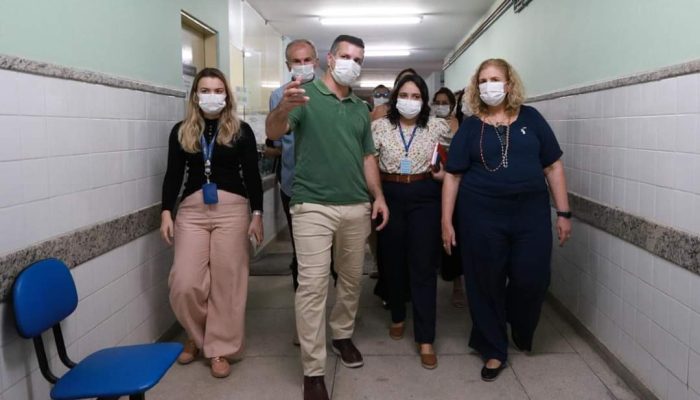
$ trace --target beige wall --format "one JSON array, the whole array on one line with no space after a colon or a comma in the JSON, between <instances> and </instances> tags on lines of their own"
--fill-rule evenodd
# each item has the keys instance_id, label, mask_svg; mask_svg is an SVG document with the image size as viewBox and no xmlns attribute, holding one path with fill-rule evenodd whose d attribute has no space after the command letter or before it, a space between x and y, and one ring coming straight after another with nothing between
<instances>
[{"instance_id":1,"label":"beige wall","mask_svg":"<svg viewBox=\"0 0 700 400\"><path fill-rule=\"evenodd\" d=\"M243 7L243 47L245 51L244 64L244 81L248 96L248 103L246 107L246 113L266 113L268 109L268 102L270 94L277 87L264 87L280 85L282 79L283 57L282 38L280 34L272 28L246 3Z\"/></svg>"}]
</instances>

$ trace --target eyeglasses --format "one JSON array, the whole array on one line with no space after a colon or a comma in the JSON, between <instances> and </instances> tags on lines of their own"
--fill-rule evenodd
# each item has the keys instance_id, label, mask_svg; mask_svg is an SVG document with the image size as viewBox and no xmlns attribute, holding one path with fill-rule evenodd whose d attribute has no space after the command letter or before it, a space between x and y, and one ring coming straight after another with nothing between
<instances>
[{"instance_id":1,"label":"eyeglasses","mask_svg":"<svg viewBox=\"0 0 700 400\"><path fill-rule=\"evenodd\" d=\"M379 93L373 93L372 97L373 96L375 98L389 98L390 94L391 93L381 93L377 92Z\"/></svg>"},{"instance_id":2,"label":"eyeglasses","mask_svg":"<svg viewBox=\"0 0 700 400\"><path fill-rule=\"evenodd\" d=\"M448 102L439 102L437 101L432 103L432 106L439 106L450 105L450 103Z\"/></svg>"}]
</instances>

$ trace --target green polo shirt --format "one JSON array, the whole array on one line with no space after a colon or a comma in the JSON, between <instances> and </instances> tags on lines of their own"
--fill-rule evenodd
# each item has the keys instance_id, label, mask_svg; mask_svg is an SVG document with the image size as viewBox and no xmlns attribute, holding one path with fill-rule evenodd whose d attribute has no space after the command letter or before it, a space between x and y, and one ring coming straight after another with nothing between
<instances>
[{"instance_id":1,"label":"green polo shirt","mask_svg":"<svg viewBox=\"0 0 700 400\"><path fill-rule=\"evenodd\" d=\"M371 132L369 112L366 105L353 93L341 100L329 90L322 80L317 79L303 85L309 100L306 105L293 109L289 115L289 124L295 135L295 175L293 185L291 204L308 203L339 205L362 203L370 200L364 173L364 156L374 154L375 150Z\"/></svg>"}]
</instances>

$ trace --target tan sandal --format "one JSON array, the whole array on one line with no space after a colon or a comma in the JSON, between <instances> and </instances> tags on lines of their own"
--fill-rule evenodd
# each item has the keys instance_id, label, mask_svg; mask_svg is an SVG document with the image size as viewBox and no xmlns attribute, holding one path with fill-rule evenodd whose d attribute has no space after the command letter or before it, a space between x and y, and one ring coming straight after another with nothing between
<instances>
[{"instance_id":1,"label":"tan sandal","mask_svg":"<svg viewBox=\"0 0 700 400\"><path fill-rule=\"evenodd\" d=\"M227 359L223 357L212 357L211 360L211 373L213 377L220 378L224 378L229 376L231 370L230 365Z\"/></svg>"},{"instance_id":2,"label":"tan sandal","mask_svg":"<svg viewBox=\"0 0 700 400\"><path fill-rule=\"evenodd\" d=\"M421 344L417 343L417 347L420 357L422 367L431 370L436 368L438 363L437 361L437 357L433 349L433 351L429 353L425 353L421 351Z\"/></svg>"},{"instance_id":3,"label":"tan sandal","mask_svg":"<svg viewBox=\"0 0 700 400\"><path fill-rule=\"evenodd\" d=\"M403 338L405 329L405 324L403 324L396 326L397 325L392 325L389 330L389 335L392 339L396 340L400 340Z\"/></svg>"},{"instance_id":4,"label":"tan sandal","mask_svg":"<svg viewBox=\"0 0 700 400\"><path fill-rule=\"evenodd\" d=\"M177 359L178 363L184 365L191 363L195 359L199 352L199 350L196 346L195 342L189 338L185 343L183 350L180 354Z\"/></svg>"}]
</instances>

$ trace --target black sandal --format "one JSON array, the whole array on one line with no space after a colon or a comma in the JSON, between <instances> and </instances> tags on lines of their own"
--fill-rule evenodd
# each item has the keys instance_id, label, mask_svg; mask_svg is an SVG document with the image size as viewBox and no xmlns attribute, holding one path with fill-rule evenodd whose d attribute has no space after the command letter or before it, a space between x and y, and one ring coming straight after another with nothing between
<instances>
[{"instance_id":1,"label":"black sandal","mask_svg":"<svg viewBox=\"0 0 700 400\"><path fill-rule=\"evenodd\" d=\"M501 371L507 367L506 362L501 362L501 366L494 368L487 368L485 364L481 371L481 377L483 381L490 382L495 381L499 375Z\"/></svg>"}]
</instances>

